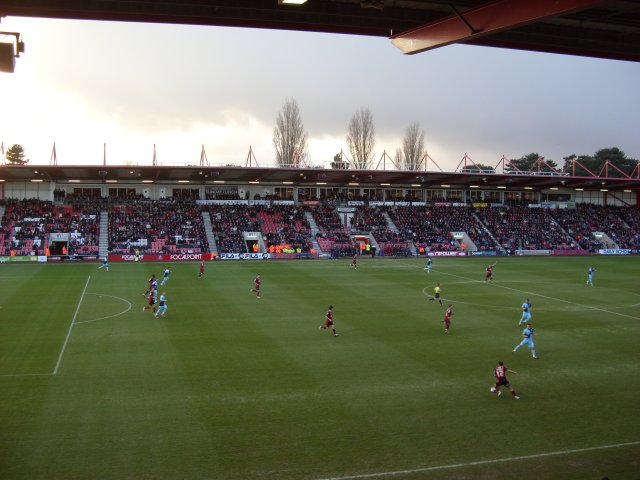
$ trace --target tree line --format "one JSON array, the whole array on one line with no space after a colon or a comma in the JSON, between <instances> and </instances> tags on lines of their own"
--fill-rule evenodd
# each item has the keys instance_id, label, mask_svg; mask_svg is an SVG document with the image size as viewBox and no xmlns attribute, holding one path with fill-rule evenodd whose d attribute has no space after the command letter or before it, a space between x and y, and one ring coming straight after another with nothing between
<instances>
[{"instance_id":1,"label":"tree line","mask_svg":"<svg viewBox=\"0 0 640 480\"><path fill-rule=\"evenodd\" d=\"M273 136L273 141L276 157L276 165L284 167L302 167L308 155L307 142L307 134L304 129L299 107L296 100L287 98L281 110L277 116ZM332 169L370 169L373 162L375 151L375 137L376 131L372 113L369 108L358 108L349 122L347 129L346 142L350 157L348 160L341 152L335 155L331 164ZM399 169L408 170L418 170L425 155L424 132L416 121L407 128L402 146L397 149L395 153L394 161Z\"/></svg>"},{"instance_id":2,"label":"tree line","mask_svg":"<svg viewBox=\"0 0 640 480\"><path fill-rule=\"evenodd\" d=\"M563 158L562 168L554 160L548 160L539 154L534 152L506 161L504 167L506 173L525 172L559 172L579 176L588 176L599 175L608 163L614 166L606 170L607 175L613 177L631 176L638 167L638 160L626 156L625 152L616 147L600 149L592 155L582 155L572 154ZM306 143L307 135L304 129L297 101L287 98L282 109L277 118L273 141L276 152L276 161L279 166L300 167L307 153ZM375 127L371 111L367 108L360 108L353 115L348 125L346 140L351 160L345 159L342 153L335 154L330 168L339 169L370 169L373 161L375 142ZM413 171L422 169L425 160L424 131L417 122L413 122L407 127L401 146L397 148L393 159L398 169ZM495 172L496 167L479 163L465 166L465 171L471 173L475 171L486 173Z\"/></svg>"},{"instance_id":3,"label":"tree line","mask_svg":"<svg viewBox=\"0 0 640 480\"><path fill-rule=\"evenodd\" d=\"M611 177L631 176L638 167L638 160L627 157L623 151L616 147L600 149L592 155L582 155L572 154L563 158L562 168L553 160L548 160L539 154L534 152L504 162L504 171L508 173L523 172L562 172L578 176L588 176L599 175L607 167L607 175ZM277 166L296 168L304 166L308 155L308 135L304 128L299 106L296 100L287 98L276 118L276 123L273 134L273 141ZM350 156L350 160L340 152L333 157L331 169L370 169L374 160L376 131L372 114L369 108L359 108L352 116L347 128L346 142ZM416 171L424 168L425 156L424 131L417 122L411 122L406 129L402 144L396 149L393 160L399 170ZM13 165L26 165L29 161L22 146L16 144L8 148L5 155L7 163ZM465 166L464 171L470 173L476 172L488 173L495 172L496 167L479 163Z\"/></svg>"},{"instance_id":4,"label":"tree line","mask_svg":"<svg viewBox=\"0 0 640 480\"><path fill-rule=\"evenodd\" d=\"M555 161L546 159L538 153L532 152L519 158L511 159L505 162L504 169L505 173L528 172L564 173L574 176L598 176L604 173L609 177L620 178L637 174L636 170L639 166L639 161L626 156L625 152L617 147L598 149L593 155L580 155L572 154L563 158L562 166L558 165ZM478 170L486 173L495 171L494 167L482 164L473 164L465 167L465 171L471 173Z\"/></svg>"}]
</instances>

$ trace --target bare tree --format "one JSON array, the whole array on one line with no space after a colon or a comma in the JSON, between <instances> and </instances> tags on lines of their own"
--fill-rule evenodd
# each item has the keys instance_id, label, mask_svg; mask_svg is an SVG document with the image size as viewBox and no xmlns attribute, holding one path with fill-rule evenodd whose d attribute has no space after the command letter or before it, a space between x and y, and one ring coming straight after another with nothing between
<instances>
[{"instance_id":1,"label":"bare tree","mask_svg":"<svg viewBox=\"0 0 640 480\"><path fill-rule=\"evenodd\" d=\"M280 112L277 117L273 135L273 142L276 153L276 162L278 166L295 167L299 167L307 155L307 133L305 132L298 105L296 100L287 98Z\"/></svg>"},{"instance_id":2,"label":"bare tree","mask_svg":"<svg viewBox=\"0 0 640 480\"><path fill-rule=\"evenodd\" d=\"M351 120L348 127L347 143L355 168L360 169L368 169L374 156L375 136L375 129L371 112L368 108L363 108L356 111Z\"/></svg>"},{"instance_id":3,"label":"bare tree","mask_svg":"<svg viewBox=\"0 0 640 480\"><path fill-rule=\"evenodd\" d=\"M424 130L422 130L417 122L412 122L407 128L403 142L403 147L402 147L404 155L402 166L404 170L418 170L420 166L420 163L424 155Z\"/></svg>"},{"instance_id":4,"label":"bare tree","mask_svg":"<svg viewBox=\"0 0 640 480\"><path fill-rule=\"evenodd\" d=\"M394 159L394 161L397 167L401 169L404 164L404 156L403 152L401 148L397 148L395 152Z\"/></svg>"}]
</instances>

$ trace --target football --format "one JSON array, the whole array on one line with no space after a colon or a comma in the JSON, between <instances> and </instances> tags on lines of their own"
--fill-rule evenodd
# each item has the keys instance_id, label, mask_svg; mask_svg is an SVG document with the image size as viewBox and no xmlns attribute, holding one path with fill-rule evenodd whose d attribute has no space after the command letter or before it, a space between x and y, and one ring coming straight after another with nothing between
<instances>
[{"instance_id":1,"label":"football","mask_svg":"<svg viewBox=\"0 0 640 480\"><path fill-rule=\"evenodd\" d=\"M490 390L491 393L495 393L496 391L495 387L491 387Z\"/></svg>"}]
</instances>

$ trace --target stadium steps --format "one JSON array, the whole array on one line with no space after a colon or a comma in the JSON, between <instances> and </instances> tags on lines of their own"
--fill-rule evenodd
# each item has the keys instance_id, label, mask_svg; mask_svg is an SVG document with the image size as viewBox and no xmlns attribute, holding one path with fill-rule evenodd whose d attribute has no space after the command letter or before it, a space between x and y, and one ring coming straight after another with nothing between
<instances>
[{"instance_id":1,"label":"stadium steps","mask_svg":"<svg viewBox=\"0 0 640 480\"><path fill-rule=\"evenodd\" d=\"M595 231L591 233L591 237L602 243L610 246L607 248L619 249L620 247L608 234L603 231Z\"/></svg>"},{"instance_id":2,"label":"stadium steps","mask_svg":"<svg viewBox=\"0 0 640 480\"><path fill-rule=\"evenodd\" d=\"M473 217L475 218L477 222L478 222L493 241L495 245L500 251L504 252L505 250L499 243L496 239L491 232L477 215L476 213L472 212Z\"/></svg>"},{"instance_id":3,"label":"stadium steps","mask_svg":"<svg viewBox=\"0 0 640 480\"><path fill-rule=\"evenodd\" d=\"M388 213L389 212L383 212L383 216L386 220L387 226L391 232L395 234L400 234L399 230ZM419 254L413 241L410 241L406 243L409 245L409 249L412 255L415 256ZM380 247L376 244L376 249L380 252Z\"/></svg>"},{"instance_id":4,"label":"stadium steps","mask_svg":"<svg viewBox=\"0 0 640 480\"><path fill-rule=\"evenodd\" d=\"M310 228L311 238L312 244L314 249L319 252L323 252L323 250L320 246L317 240L317 234L319 233L319 229L311 212L307 211L305 213L305 217L308 223Z\"/></svg>"},{"instance_id":5,"label":"stadium steps","mask_svg":"<svg viewBox=\"0 0 640 480\"><path fill-rule=\"evenodd\" d=\"M459 231L455 232L451 231L450 234L452 239L457 242L457 243L462 249L462 243L466 243L466 247L465 251L470 252L477 251L478 249L475 243L470 237L466 231ZM456 233L462 236L460 238L456 238Z\"/></svg>"},{"instance_id":6,"label":"stadium steps","mask_svg":"<svg viewBox=\"0 0 640 480\"><path fill-rule=\"evenodd\" d=\"M213 233L213 226L211 220L210 214L206 211L202 211L202 216L209 248L210 253L218 254L218 250L216 241L215 236Z\"/></svg>"},{"instance_id":7,"label":"stadium steps","mask_svg":"<svg viewBox=\"0 0 640 480\"><path fill-rule=\"evenodd\" d=\"M553 218L551 216L551 223L552 223L564 233L568 240L568 244L574 244L572 243L578 244L578 242L562 225Z\"/></svg>"},{"instance_id":8,"label":"stadium steps","mask_svg":"<svg viewBox=\"0 0 640 480\"><path fill-rule=\"evenodd\" d=\"M109 244L108 223L108 219L109 215L107 210L102 210L100 213L99 253L99 257L103 257L108 254Z\"/></svg>"},{"instance_id":9,"label":"stadium steps","mask_svg":"<svg viewBox=\"0 0 640 480\"><path fill-rule=\"evenodd\" d=\"M388 212L383 212L383 216L385 219L388 227L391 231L392 233L396 234L400 233L397 227L389 215Z\"/></svg>"},{"instance_id":10,"label":"stadium steps","mask_svg":"<svg viewBox=\"0 0 640 480\"><path fill-rule=\"evenodd\" d=\"M9 238L10 236L7 232L6 236L4 233L0 233L0 257L1 255L5 255L9 252L8 248L5 253L5 248L4 244L5 238ZM2 220L4 216L5 211L5 207L1 205L0 206L0 225L2 224Z\"/></svg>"}]
</instances>

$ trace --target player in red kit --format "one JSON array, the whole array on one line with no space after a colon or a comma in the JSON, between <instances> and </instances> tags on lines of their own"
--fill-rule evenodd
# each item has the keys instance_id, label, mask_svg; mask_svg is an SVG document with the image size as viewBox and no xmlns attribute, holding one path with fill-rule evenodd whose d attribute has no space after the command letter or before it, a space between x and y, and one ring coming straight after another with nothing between
<instances>
[{"instance_id":1,"label":"player in red kit","mask_svg":"<svg viewBox=\"0 0 640 480\"><path fill-rule=\"evenodd\" d=\"M319 330L322 330L331 329L334 337L337 337L338 335L335 328L334 321L333 310L333 306L329 306L329 307L325 315L325 321L324 325L319 326Z\"/></svg>"},{"instance_id":2,"label":"player in red kit","mask_svg":"<svg viewBox=\"0 0 640 480\"><path fill-rule=\"evenodd\" d=\"M156 301L156 290L152 290L148 297L148 305L144 307L143 306L143 311L147 310L152 309L155 315L156 309L155 305Z\"/></svg>"},{"instance_id":3,"label":"player in red kit","mask_svg":"<svg viewBox=\"0 0 640 480\"><path fill-rule=\"evenodd\" d=\"M261 280L261 276L258 274L254 280L254 288L250 290L252 291L251 292L255 293L257 298L260 298L260 290Z\"/></svg>"},{"instance_id":4,"label":"player in red kit","mask_svg":"<svg viewBox=\"0 0 640 480\"><path fill-rule=\"evenodd\" d=\"M150 278L148 280L149 287L147 291L143 294L145 297L151 293L154 289L154 282L156 282L156 278L155 274L152 274Z\"/></svg>"},{"instance_id":5,"label":"player in red kit","mask_svg":"<svg viewBox=\"0 0 640 480\"><path fill-rule=\"evenodd\" d=\"M493 269L495 265L495 263L486 267L485 274L485 283L488 282L492 281Z\"/></svg>"},{"instance_id":6,"label":"player in red kit","mask_svg":"<svg viewBox=\"0 0 640 480\"><path fill-rule=\"evenodd\" d=\"M199 268L199 275L198 275L200 278L204 276L205 268L205 262L203 261L201 261Z\"/></svg>"},{"instance_id":7,"label":"player in red kit","mask_svg":"<svg viewBox=\"0 0 640 480\"><path fill-rule=\"evenodd\" d=\"M450 326L451 318L453 314L452 308L452 304L449 304L444 316L443 322L445 323L445 329L444 333L448 333Z\"/></svg>"},{"instance_id":8,"label":"player in red kit","mask_svg":"<svg viewBox=\"0 0 640 480\"><path fill-rule=\"evenodd\" d=\"M354 254L352 258L352 263L351 261L350 267L355 269L356 271L357 269L357 254Z\"/></svg>"},{"instance_id":9,"label":"player in red kit","mask_svg":"<svg viewBox=\"0 0 640 480\"><path fill-rule=\"evenodd\" d=\"M517 374L517 372L507 368L504 364L503 361L499 361L498 366L494 370L494 374L496 381L494 387L490 388L492 393L497 393L498 398L501 394L500 387L503 386L507 387L515 399L519 400L520 398L510 384L506 377L507 372L513 373Z\"/></svg>"}]
</instances>

